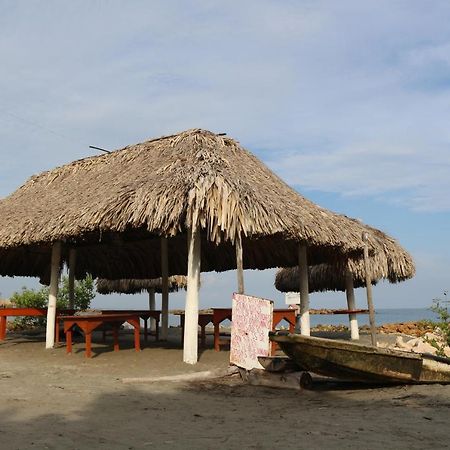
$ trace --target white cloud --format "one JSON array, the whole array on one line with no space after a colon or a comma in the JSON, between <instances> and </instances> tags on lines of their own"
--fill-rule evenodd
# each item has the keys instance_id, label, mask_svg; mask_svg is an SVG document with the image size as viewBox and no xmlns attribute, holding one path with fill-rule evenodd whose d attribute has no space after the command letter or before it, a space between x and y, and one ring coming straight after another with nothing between
<instances>
[{"instance_id":1,"label":"white cloud","mask_svg":"<svg viewBox=\"0 0 450 450\"><path fill-rule=\"evenodd\" d=\"M450 176L450 151L443 149L431 150L413 145L403 147L381 142L372 141L367 143L353 144L356 146L313 153L279 155L278 161L272 161L271 165L288 183L302 186L312 189L339 193L351 196L367 196L402 205L417 211L450 211Z\"/></svg>"}]
</instances>

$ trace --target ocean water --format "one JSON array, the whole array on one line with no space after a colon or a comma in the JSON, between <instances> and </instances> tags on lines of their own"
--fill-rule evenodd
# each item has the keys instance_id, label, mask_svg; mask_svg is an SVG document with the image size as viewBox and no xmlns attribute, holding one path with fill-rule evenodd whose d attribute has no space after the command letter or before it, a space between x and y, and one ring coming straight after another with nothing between
<instances>
[{"instance_id":1,"label":"ocean water","mask_svg":"<svg viewBox=\"0 0 450 450\"><path fill-rule=\"evenodd\" d=\"M394 323L415 321L424 320L438 320L438 315L427 308L404 308L400 309L380 309L376 310L375 318L376 326L388 323ZM340 325L338 324L348 325L348 315L311 315L311 326L315 326L319 324L328 325ZM369 318L368 314L358 314L357 317L359 325L369 324Z\"/></svg>"}]
</instances>

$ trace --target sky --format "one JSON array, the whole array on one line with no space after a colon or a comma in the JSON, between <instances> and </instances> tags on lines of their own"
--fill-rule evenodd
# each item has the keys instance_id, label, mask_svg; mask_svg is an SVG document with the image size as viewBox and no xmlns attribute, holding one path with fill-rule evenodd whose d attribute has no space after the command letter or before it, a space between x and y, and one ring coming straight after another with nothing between
<instances>
[{"instance_id":1,"label":"sky","mask_svg":"<svg viewBox=\"0 0 450 450\"><path fill-rule=\"evenodd\" d=\"M112 149L192 128L201 128L226 133L246 147L300 193L323 207L355 217L392 235L413 255L418 270L415 279L396 285L381 283L373 291L377 308L427 307L450 286L450 1L383 0L298 1L132 1L0 1L0 198L9 195L32 175L96 153L89 145ZM236 273L232 272L202 274L201 307L229 306L232 291L236 290ZM280 308L285 297L273 288L275 269L245 272L246 293L273 299ZM93 307L146 307L146 295L134 296L97 296ZM6 297L23 286L38 287L37 280L24 278L0 278L0 297ZM311 307L345 307L345 294L312 294ZM170 300L173 307L183 307L184 293L175 294ZM357 290L357 306L364 307L365 291Z\"/></svg>"}]
</instances>

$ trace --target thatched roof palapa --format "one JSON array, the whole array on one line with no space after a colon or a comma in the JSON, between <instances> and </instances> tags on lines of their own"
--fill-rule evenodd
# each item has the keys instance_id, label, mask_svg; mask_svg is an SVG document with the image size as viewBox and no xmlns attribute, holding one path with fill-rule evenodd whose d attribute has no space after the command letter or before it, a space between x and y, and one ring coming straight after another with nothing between
<instances>
[{"instance_id":1,"label":"thatched roof palapa","mask_svg":"<svg viewBox=\"0 0 450 450\"><path fill-rule=\"evenodd\" d=\"M371 273L372 285L383 279L387 279L392 283L400 282L413 277L415 273L415 266L412 257L392 238L379 230L365 225L368 231L376 240L380 248L376 254L369 258L369 262ZM308 267L309 279L309 292L336 291L346 291L346 275L349 271L353 276L354 288L365 286L365 268L363 260L350 260L346 261L341 261L331 264L321 264ZM298 267L280 269L277 273L275 280L275 287L282 292L299 292L299 271Z\"/></svg>"},{"instance_id":2,"label":"thatched roof palapa","mask_svg":"<svg viewBox=\"0 0 450 450\"><path fill-rule=\"evenodd\" d=\"M101 294L121 293L130 294L134 294L139 293L153 289L157 293L162 293L162 278L158 278L154 279L123 279L115 280L97 279L97 291ZM187 285L187 281L185 276L171 276L169 279L169 292L175 292L182 289L186 289Z\"/></svg>"},{"instance_id":3,"label":"thatched roof palapa","mask_svg":"<svg viewBox=\"0 0 450 450\"><path fill-rule=\"evenodd\" d=\"M298 243L308 244L308 260L313 264L361 255L361 225L314 204L294 191L254 156L229 137L194 128L178 134L133 145L111 153L83 159L32 177L20 188L0 203L0 275L29 275L48 279L52 241L64 241L63 260L68 261L68 247L77 247L76 278L82 278L87 272L96 277L111 279L128 278L153 278L161 276L160 253L160 236L170 237L168 244L170 275L186 274L187 249L187 228L200 225L202 238L201 271L234 269L236 265L234 243L238 233L243 238L244 268L290 267L298 264ZM369 245L372 253L376 250L376 245L370 237Z\"/></svg>"}]
</instances>

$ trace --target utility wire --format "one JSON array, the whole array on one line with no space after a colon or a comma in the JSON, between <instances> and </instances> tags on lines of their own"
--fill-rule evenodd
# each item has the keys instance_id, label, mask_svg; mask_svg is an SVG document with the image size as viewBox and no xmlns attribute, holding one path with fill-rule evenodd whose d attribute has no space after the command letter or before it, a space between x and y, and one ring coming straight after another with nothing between
<instances>
[{"instance_id":1,"label":"utility wire","mask_svg":"<svg viewBox=\"0 0 450 450\"><path fill-rule=\"evenodd\" d=\"M65 140L68 140L84 147L87 147L107 153L111 153L110 151L99 147L88 145L71 137L58 132L50 128L28 119L26 119L16 114L2 108L1 107L0 112L13 118L25 124L45 131Z\"/></svg>"}]
</instances>

